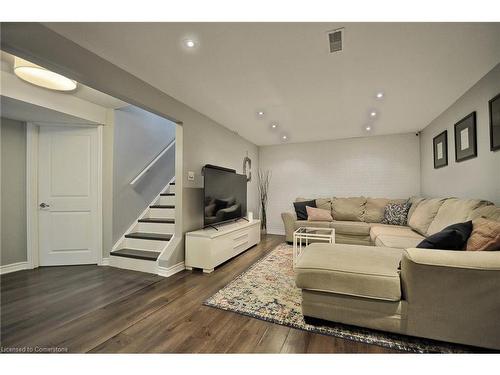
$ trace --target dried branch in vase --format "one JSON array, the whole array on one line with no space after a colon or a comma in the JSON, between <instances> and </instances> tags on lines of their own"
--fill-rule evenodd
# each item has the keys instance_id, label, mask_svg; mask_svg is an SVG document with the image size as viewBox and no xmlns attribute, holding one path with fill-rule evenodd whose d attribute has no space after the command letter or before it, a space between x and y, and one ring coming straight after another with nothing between
<instances>
[{"instance_id":1,"label":"dried branch in vase","mask_svg":"<svg viewBox=\"0 0 500 375\"><path fill-rule=\"evenodd\" d=\"M261 213L260 217L261 221L261 228L263 231L267 230L267 208L268 192L271 175L270 171L263 171L259 169L258 174L258 186L260 201L260 205Z\"/></svg>"}]
</instances>

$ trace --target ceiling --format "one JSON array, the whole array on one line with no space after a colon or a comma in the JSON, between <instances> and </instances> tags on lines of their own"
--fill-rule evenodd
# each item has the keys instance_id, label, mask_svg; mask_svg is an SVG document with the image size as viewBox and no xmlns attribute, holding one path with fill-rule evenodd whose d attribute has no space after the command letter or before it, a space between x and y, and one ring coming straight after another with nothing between
<instances>
[{"instance_id":1,"label":"ceiling","mask_svg":"<svg viewBox=\"0 0 500 375\"><path fill-rule=\"evenodd\" d=\"M258 145L280 144L282 132L287 132L290 142L299 142L420 131L500 61L500 23L216 23L48 23L47 26L188 105ZM345 26L344 51L330 55L326 31ZM181 42L190 37L198 43L193 49L186 49ZM269 124L274 121L279 123L279 131L272 131ZM379 90L385 93L383 100L376 100L375 95ZM379 114L371 122L369 114L374 110ZM258 110L266 112L262 119L255 114ZM369 134L364 130L367 123L373 127Z\"/></svg>"}]
</instances>

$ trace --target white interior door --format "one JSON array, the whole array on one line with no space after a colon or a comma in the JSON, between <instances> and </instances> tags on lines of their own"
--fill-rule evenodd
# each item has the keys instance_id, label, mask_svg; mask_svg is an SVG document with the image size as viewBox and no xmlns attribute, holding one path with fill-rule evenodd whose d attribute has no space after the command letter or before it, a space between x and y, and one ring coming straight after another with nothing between
<instances>
[{"instance_id":1,"label":"white interior door","mask_svg":"<svg viewBox=\"0 0 500 375\"><path fill-rule=\"evenodd\" d=\"M97 264L99 243L98 232L98 155L97 128L77 127L51 127L41 126L39 136L38 196L39 210L39 262L41 266L87 264Z\"/></svg>"}]
</instances>

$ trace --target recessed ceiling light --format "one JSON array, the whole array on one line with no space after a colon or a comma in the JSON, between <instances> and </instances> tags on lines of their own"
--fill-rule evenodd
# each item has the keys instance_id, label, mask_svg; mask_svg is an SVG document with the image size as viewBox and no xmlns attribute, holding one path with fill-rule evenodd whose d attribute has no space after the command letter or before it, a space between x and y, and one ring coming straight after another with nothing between
<instances>
[{"instance_id":1,"label":"recessed ceiling light","mask_svg":"<svg viewBox=\"0 0 500 375\"><path fill-rule=\"evenodd\" d=\"M373 110L370 114L371 117L376 117L377 115L378 114L374 111Z\"/></svg>"},{"instance_id":2,"label":"recessed ceiling light","mask_svg":"<svg viewBox=\"0 0 500 375\"><path fill-rule=\"evenodd\" d=\"M184 39L184 43L187 48L191 48L195 47L196 43L194 40L190 39L186 39L185 41Z\"/></svg>"},{"instance_id":3,"label":"recessed ceiling light","mask_svg":"<svg viewBox=\"0 0 500 375\"><path fill-rule=\"evenodd\" d=\"M367 125L365 128L366 131L371 131L371 129L372 129L370 125Z\"/></svg>"},{"instance_id":4,"label":"recessed ceiling light","mask_svg":"<svg viewBox=\"0 0 500 375\"><path fill-rule=\"evenodd\" d=\"M256 116L263 117L265 113L262 111L258 111L257 114L258 115Z\"/></svg>"},{"instance_id":5,"label":"recessed ceiling light","mask_svg":"<svg viewBox=\"0 0 500 375\"><path fill-rule=\"evenodd\" d=\"M376 94L376 98L378 99L382 99L384 97L384 93L383 92L379 92Z\"/></svg>"},{"instance_id":6,"label":"recessed ceiling light","mask_svg":"<svg viewBox=\"0 0 500 375\"><path fill-rule=\"evenodd\" d=\"M283 141L287 141L288 140L288 136L285 134L281 136L281 137Z\"/></svg>"},{"instance_id":7,"label":"recessed ceiling light","mask_svg":"<svg viewBox=\"0 0 500 375\"><path fill-rule=\"evenodd\" d=\"M18 57L15 57L14 62L14 72L19 78L32 84L45 88L57 91L71 91L75 90L77 86L77 82L54 72L48 70L42 67L27 61Z\"/></svg>"},{"instance_id":8,"label":"recessed ceiling light","mask_svg":"<svg viewBox=\"0 0 500 375\"><path fill-rule=\"evenodd\" d=\"M272 123L271 125L271 129L275 130L276 129L278 128L278 123Z\"/></svg>"}]
</instances>

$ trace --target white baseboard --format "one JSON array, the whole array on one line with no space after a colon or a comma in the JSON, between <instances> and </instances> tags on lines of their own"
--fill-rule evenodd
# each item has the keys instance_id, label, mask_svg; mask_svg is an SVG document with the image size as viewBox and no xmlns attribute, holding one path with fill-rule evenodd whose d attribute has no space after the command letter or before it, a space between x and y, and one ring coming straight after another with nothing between
<instances>
[{"instance_id":1,"label":"white baseboard","mask_svg":"<svg viewBox=\"0 0 500 375\"><path fill-rule=\"evenodd\" d=\"M158 275L161 276L165 277L169 277L175 274L184 270L185 270L185 266L184 262L180 262L170 267L166 267L158 266Z\"/></svg>"},{"instance_id":2,"label":"white baseboard","mask_svg":"<svg viewBox=\"0 0 500 375\"><path fill-rule=\"evenodd\" d=\"M102 266L109 266L110 264L110 258L108 257L104 258L102 258L101 262L97 265Z\"/></svg>"},{"instance_id":3,"label":"white baseboard","mask_svg":"<svg viewBox=\"0 0 500 375\"><path fill-rule=\"evenodd\" d=\"M285 231L282 227L278 228L274 228L270 227L272 228L267 228L267 233L270 234L281 235L285 235Z\"/></svg>"},{"instance_id":4,"label":"white baseboard","mask_svg":"<svg viewBox=\"0 0 500 375\"><path fill-rule=\"evenodd\" d=\"M32 268L28 262L17 262L19 263L14 263L6 265L0 266L0 273L1 275L10 273L23 270L30 269Z\"/></svg>"}]
</instances>

